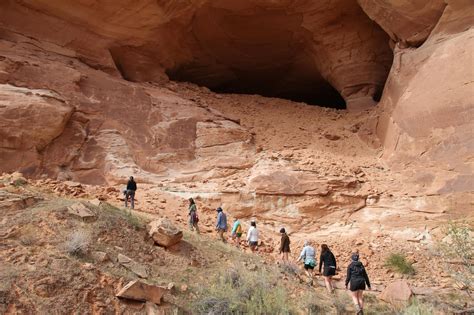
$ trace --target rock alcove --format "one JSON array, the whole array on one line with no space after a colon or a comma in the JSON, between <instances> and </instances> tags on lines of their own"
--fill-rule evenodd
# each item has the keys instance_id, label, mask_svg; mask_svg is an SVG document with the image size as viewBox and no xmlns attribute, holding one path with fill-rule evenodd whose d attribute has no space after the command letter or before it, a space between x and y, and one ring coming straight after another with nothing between
<instances>
[{"instance_id":1,"label":"rock alcove","mask_svg":"<svg viewBox=\"0 0 474 315\"><path fill-rule=\"evenodd\" d=\"M290 1L265 1L243 0L239 1L204 1L198 6L173 7L160 12L161 18L156 20L151 19L142 25L138 22L154 7L127 17L127 23L135 19L139 26L136 32L121 33L121 28L114 29L114 36L120 37L107 47L115 65L125 79L136 82L159 81L168 78L172 80L190 82L207 87L216 92L255 94L282 98L335 108L362 109L372 106L379 100L394 57L389 44L390 38L380 26L369 18L356 1L303 1L297 4ZM103 25L97 25L96 32L101 32Z\"/></svg>"},{"instance_id":2,"label":"rock alcove","mask_svg":"<svg viewBox=\"0 0 474 315\"><path fill-rule=\"evenodd\" d=\"M240 4L226 4L208 3L197 10L189 24L192 36L193 47L191 56L187 61L176 63L166 69L167 76L173 80L190 82L207 87L216 92L229 93L258 94L265 96L283 98L315 105L341 109L346 108L346 100L357 107L371 105L379 99L392 60L388 37L376 24L371 21L355 3L340 3L342 8L327 3L323 6L306 3L309 11L281 6L273 7L269 4L257 6L251 1L244 1ZM327 16L317 10L325 9Z\"/></svg>"}]
</instances>

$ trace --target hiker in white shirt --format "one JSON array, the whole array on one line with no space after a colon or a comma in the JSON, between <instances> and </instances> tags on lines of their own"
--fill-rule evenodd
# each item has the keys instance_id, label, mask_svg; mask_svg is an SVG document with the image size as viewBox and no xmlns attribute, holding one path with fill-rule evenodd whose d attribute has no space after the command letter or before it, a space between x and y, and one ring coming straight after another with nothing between
<instances>
[{"instance_id":1,"label":"hiker in white shirt","mask_svg":"<svg viewBox=\"0 0 474 315\"><path fill-rule=\"evenodd\" d=\"M256 223L255 221L251 221L251 225L247 233L247 240L252 251L253 252L255 252L257 248L258 242L258 231L256 227Z\"/></svg>"}]
</instances>

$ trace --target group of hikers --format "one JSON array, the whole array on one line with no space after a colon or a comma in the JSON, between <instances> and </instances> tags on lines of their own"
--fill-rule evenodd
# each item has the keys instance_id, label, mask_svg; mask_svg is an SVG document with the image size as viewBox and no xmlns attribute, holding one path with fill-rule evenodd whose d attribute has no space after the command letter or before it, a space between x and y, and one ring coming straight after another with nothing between
<instances>
[{"instance_id":1,"label":"group of hikers","mask_svg":"<svg viewBox=\"0 0 474 315\"><path fill-rule=\"evenodd\" d=\"M345 283L345 287L350 291L352 299L358 314L363 314L363 291L367 288L371 288L369 279L366 271L363 265L359 260L359 254L357 252L351 254L351 262L347 268L347 273ZM337 266L335 257L327 244L322 244L319 260L319 272L323 277L327 291L332 294L334 290L332 277L336 274ZM314 270L317 263L316 254L316 250L312 245L311 241L305 240L303 248L296 262L302 261L305 272L308 278L308 285L313 286ZM228 230L227 217L222 208L218 206L216 224L215 228L222 242L226 242L225 232ZM287 264L289 263L290 245L290 239L284 227L280 229L281 239L279 250L282 262ZM252 220L246 235L246 240L252 252L256 252L258 249L259 234L255 220ZM190 230L199 233L199 218L196 204L193 198L189 198L189 202L188 213ZM130 199L131 208L134 209L134 199L137 186L132 176L131 176L124 191L125 199L125 207L128 206L128 199ZM231 233L231 237L235 245L240 248L243 232L243 228L240 220L236 218L232 226Z\"/></svg>"},{"instance_id":2,"label":"group of hikers","mask_svg":"<svg viewBox=\"0 0 474 315\"><path fill-rule=\"evenodd\" d=\"M351 262L348 267L345 283L345 287L350 290L352 299L358 314L363 314L363 291L367 288L371 288L369 279L366 271L363 265L359 260L359 254L356 252L351 254ZM327 244L322 244L319 260L319 273L323 276L326 288L329 293L334 293L334 289L332 277L336 274L337 266L335 257ZM309 285L313 286L314 272L317 262L316 255L316 251L309 240L305 240L303 248L296 262L302 261ZM279 252L283 263L289 263L290 243L290 239L284 227L280 229L281 238ZM247 236L246 240L252 252L257 252L259 236L255 220L250 221L250 227L247 232ZM218 206L217 213L216 230L221 240L227 242L224 234L227 230L227 217L222 208ZM189 221L190 229L199 233L198 223L199 219L195 202L193 198L189 198ZM231 237L235 245L240 249L241 239L243 232L242 224L239 219L235 218L231 231Z\"/></svg>"}]
</instances>

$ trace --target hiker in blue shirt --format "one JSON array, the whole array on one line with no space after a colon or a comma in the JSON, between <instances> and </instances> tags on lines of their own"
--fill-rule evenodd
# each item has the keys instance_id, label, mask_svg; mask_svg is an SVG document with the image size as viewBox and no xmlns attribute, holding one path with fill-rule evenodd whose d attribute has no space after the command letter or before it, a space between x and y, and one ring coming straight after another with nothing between
<instances>
[{"instance_id":1,"label":"hiker in blue shirt","mask_svg":"<svg viewBox=\"0 0 474 315\"><path fill-rule=\"evenodd\" d=\"M220 237L223 242L226 242L224 235L227 229L227 222L226 215L221 207L218 207L217 210L218 213L217 218L216 230L217 230Z\"/></svg>"}]
</instances>

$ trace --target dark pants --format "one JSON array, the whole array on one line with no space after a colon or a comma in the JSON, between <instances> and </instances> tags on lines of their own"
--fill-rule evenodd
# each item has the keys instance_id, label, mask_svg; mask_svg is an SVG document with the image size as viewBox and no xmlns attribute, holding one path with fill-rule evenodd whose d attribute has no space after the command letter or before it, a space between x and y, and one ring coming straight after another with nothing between
<instances>
[{"instance_id":1,"label":"dark pants","mask_svg":"<svg viewBox=\"0 0 474 315\"><path fill-rule=\"evenodd\" d=\"M125 196L125 207L127 207L128 198L130 197L131 209L134 209L134 201L135 191L133 190L127 190Z\"/></svg>"}]
</instances>

